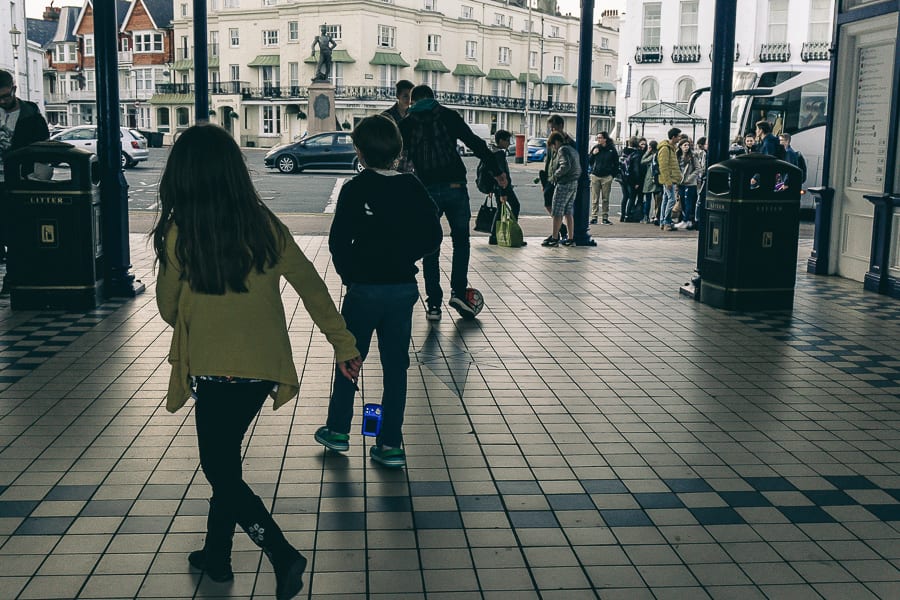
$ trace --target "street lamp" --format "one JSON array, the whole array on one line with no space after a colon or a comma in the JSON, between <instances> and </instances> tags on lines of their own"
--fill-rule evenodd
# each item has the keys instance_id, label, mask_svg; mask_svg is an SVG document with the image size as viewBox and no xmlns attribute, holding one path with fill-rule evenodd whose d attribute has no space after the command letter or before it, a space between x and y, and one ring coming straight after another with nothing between
<instances>
[{"instance_id":1,"label":"street lamp","mask_svg":"<svg viewBox=\"0 0 900 600\"><path fill-rule=\"evenodd\" d=\"M18 79L19 75L18 70L18 49L21 37L21 33L16 26L14 22L9 32L11 44L13 51L14 73L14 85L18 85Z\"/></svg>"}]
</instances>

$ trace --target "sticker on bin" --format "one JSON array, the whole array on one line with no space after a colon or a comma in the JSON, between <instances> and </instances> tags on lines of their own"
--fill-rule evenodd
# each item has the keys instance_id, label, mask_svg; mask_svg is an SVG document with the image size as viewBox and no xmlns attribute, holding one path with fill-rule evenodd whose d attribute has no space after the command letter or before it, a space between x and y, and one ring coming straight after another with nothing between
<instances>
[{"instance_id":1,"label":"sticker on bin","mask_svg":"<svg viewBox=\"0 0 900 600\"><path fill-rule=\"evenodd\" d=\"M378 435L380 431L382 420L382 407L380 404L371 403L363 405L362 435L373 437Z\"/></svg>"},{"instance_id":2,"label":"sticker on bin","mask_svg":"<svg viewBox=\"0 0 900 600\"><path fill-rule=\"evenodd\" d=\"M40 223L40 244L44 247L54 247L58 246L57 229L56 221L45 221Z\"/></svg>"}]
</instances>

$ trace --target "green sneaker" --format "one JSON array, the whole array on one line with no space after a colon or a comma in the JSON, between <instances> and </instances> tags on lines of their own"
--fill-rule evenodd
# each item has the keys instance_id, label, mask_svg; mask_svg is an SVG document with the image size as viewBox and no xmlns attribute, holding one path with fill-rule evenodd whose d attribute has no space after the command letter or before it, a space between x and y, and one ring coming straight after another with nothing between
<instances>
[{"instance_id":1,"label":"green sneaker","mask_svg":"<svg viewBox=\"0 0 900 600\"><path fill-rule=\"evenodd\" d=\"M349 435L341 433L334 432L323 426L318 429L315 434L315 440L330 450L341 452L345 452L349 450Z\"/></svg>"},{"instance_id":2,"label":"green sneaker","mask_svg":"<svg viewBox=\"0 0 900 600\"><path fill-rule=\"evenodd\" d=\"M395 468L401 468L406 466L406 460L405 451L401 448L394 448L384 449L380 446L376 445L371 447L370 452L370 456L372 460L386 467Z\"/></svg>"}]
</instances>

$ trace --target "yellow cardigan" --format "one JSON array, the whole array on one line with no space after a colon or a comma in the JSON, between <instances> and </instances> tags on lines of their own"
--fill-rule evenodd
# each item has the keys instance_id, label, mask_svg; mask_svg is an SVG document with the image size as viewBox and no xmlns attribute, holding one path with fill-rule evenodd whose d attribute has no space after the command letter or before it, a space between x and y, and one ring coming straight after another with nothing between
<instances>
[{"instance_id":1,"label":"yellow cardigan","mask_svg":"<svg viewBox=\"0 0 900 600\"><path fill-rule=\"evenodd\" d=\"M182 269L174 251L178 228L172 223L166 235L167 266L160 268L157 284L157 303L161 317L174 328L169 356L171 370L166 407L169 412L175 412L185 404L191 393L190 375L229 376L273 381L278 384L274 397L274 409L279 408L299 393L299 382L292 356L284 309L280 293L280 277L284 277L298 293L306 309L335 351L335 361L344 361L359 356L353 335L348 331L323 281L283 224L279 223L285 242L278 264L262 273L252 269L247 279L248 293L227 292L221 296L193 292L186 280L181 280Z\"/></svg>"}]
</instances>

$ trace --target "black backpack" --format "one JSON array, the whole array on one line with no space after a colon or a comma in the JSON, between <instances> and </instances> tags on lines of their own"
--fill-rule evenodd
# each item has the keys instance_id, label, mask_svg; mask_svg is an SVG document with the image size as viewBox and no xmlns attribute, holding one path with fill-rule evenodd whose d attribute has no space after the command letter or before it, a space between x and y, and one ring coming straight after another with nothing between
<instances>
[{"instance_id":1,"label":"black backpack","mask_svg":"<svg viewBox=\"0 0 900 600\"><path fill-rule=\"evenodd\" d=\"M476 169L476 179L475 181L477 189L482 193L487 194L493 193L496 185L496 180L490 173L489 169L483 160L480 160Z\"/></svg>"},{"instance_id":2,"label":"black backpack","mask_svg":"<svg viewBox=\"0 0 900 600\"><path fill-rule=\"evenodd\" d=\"M622 182L628 182L630 178L630 162L631 154L623 152L619 156L619 177Z\"/></svg>"}]
</instances>

